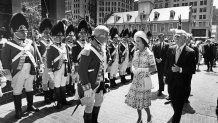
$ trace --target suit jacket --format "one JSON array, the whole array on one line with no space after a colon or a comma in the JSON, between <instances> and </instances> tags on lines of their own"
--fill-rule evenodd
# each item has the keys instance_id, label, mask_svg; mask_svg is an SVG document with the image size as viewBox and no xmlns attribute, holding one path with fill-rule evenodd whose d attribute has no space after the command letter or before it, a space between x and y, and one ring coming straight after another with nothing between
<instances>
[{"instance_id":1,"label":"suit jacket","mask_svg":"<svg viewBox=\"0 0 218 123\"><path fill-rule=\"evenodd\" d=\"M209 47L206 43L206 45L204 45L204 58L207 60L213 60L215 56L213 50L214 44L209 44Z\"/></svg>"},{"instance_id":2,"label":"suit jacket","mask_svg":"<svg viewBox=\"0 0 218 123\"><path fill-rule=\"evenodd\" d=\"M157 68L164 67L165 62L167 57L167 51L169 47L169 44L165 42L163 42L163 45L161 49L161 43L160 42L154 45L152 50L153 50L155 58L159 58L157 59L161 58L163 60L159 63L155 63L157 64Z\"/></svg>"},{"instance_id":3,"label":"suit jacket","mask_svg":"<svg viewBox=\"0 0 218 123\"><path fill-rule=\"evenodd\" d=\"M193 44L190 44L189 47L192 48L195 52L195 64L197 65L199 58L199 49L197 48L198 47Z\"/></svg>"},{"instance_id":4,"label":"suit jacket","mask_svg":"<svg viewBox=\"0 0 218 123\"><path fill-rule=\"evenodd\" d=\"M167 56L165 66L164 74L166 77L166 83L168 83L169 87L169 92L173 99L184 99L189 94L188 91L189 84L190 80L190 78L195 72L195 55L194 50L187 46L184 46L184 47L176 64L175 61L176 51L177 45L173 45L175 46L170 47L167 53ZM172 72L171 67L175 65L174 64L182 68L182 72Z\"/></svg>"}]
</instances>

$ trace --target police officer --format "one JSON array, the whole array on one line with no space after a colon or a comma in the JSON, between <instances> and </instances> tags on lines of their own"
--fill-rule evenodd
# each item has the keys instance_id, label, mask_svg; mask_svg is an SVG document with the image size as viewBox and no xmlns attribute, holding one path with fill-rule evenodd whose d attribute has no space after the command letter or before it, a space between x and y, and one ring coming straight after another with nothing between
<instances>
[{"instance_id":1,"label":"police officer","mask_svg":"<svg viewBox=\"0 0 218 123\"><path fill-rule=\"evenodd\" d=\"M34 76L36 73L36 62L34 56L34 49L32 45L32 40L27 39L27 30L29 26L27 21L24 16L20 13L16 13L16 14L12 16L12 18L10 22L10 26L13 34L13 38L11 41L7 41L2 51L2 65L4 70L7 75L12 75L12 81L11 85L13 89L13 94L15 109L16 114L15 117L19 119L22 117L22 102L22 100L21 102L23 86L24 87L26 92L27 106L27 111L39 111L39 109L35 108L33 105L33 84Z\"/></svg>"},{"instance_id":2,"label":"police officer","mask_svg":"<svg viewBox=\"0 0 218 123\"><path fill-rule=\"evenodd\" d=\"M53 44L52 40L49 33L50 33L51 27L52 29L52 24L50 19L46 18L47 19L44 19L41 23L39 27L39 31L42 35L42 36L39 41L39 45L38 48L41 55L43 59L43 61L45 65L44 74L43 72L42 79L42 87L44 94L44 102L48 104L49 103L52 101L53 101L54 85L53 80L52 82L48 74L48 70L47 66L46 61L47 48L50 47L51 44Z\"/></svg>"},{"instance_id":3,"label":"police officer","mask_svg":"<svg viewBox=\"0 0 218 123\"><path fill-rule=\"evenodd\" d=\"M94 35L91 42L91 45L87 45L87 46L82 52L79 64L79 67L78 72L81 80L79 85L78 86L78 90L80 98L81 96L80 102L81 100L82 105L85 105L85 109L83 119L84 117L84 123L97 123L97 120L100 108L103 101L103 91L97 91L99 84L104 78L102 77L104 69L103 66L104 52L105 52L103 47L108 39L109 29L102 25L98 25L94 30Z\"/></svg>"},{"instance_id":4,"label":"police officer","mask_svg":"<svg viewBox=\"0 0 218 123\"><path fill-rule=\"evenodd\" d=\"M113 88L117 86L116 81L115 83L116 77L117 72L118 74L119 63L119 59L118 44L120 39L118 35L118 30L115 28L111 28L114 30L109 32L111 32L111 37L112 41L108 46L109 54L110 58L107 60L109 60L108 63L108 75L110 79L110 87Z\"/></svg>"},{"instance_id":5,"label":"police officer","mask_svg":"<svg viewBox=\"0 0 218 123\"><path fill-rule=\"evenodd\" d=\"M127 29L125 29L122 34L121 33L123 39L122 40L119 45L119 64L120 64L119 68L119 72L121 80L121 83L124 84L128 81L125 78L126 72L127 66L128 68L129 56L129 51L128 44L129 30Z\"/></svg>"},{"instance_id":6,"label":"police officer","mask_svg":"<svg viewBox=\"0 0 218 123\"><path fill-rule=\"evenodd\" d=\"M69 55L68 56L69 61L68 64L69 68L68 66L68 76L66 85L66 89L68 96L73 96L71 95L75 94L75 89L74 85L76 81L75 78L75 76L73 76L74 77L72 81L72 75L73 74L72 71L73 70L72 67L74 67L72 63L72 48L73 44L76 40L76 29L72 24L68 26L66 32L66 39L65 41L67 50Z\"/></svg>"},{"instance_id":7,"label":"police officer","mask_svg":"<svg viewBox=\"0 0 218 123\"><path fill-rule=\"evenodd\" d=\"M63 43L62 42L63 39L65 34L64 27L63 23L60 21L58 21L53 27L51 30L51 33L54 43L48 48L47 53L47 61L48 73L54 82L55 90L55 94L57 101L57 109L63 108L62 107L62 105L69 105L71 104L67 101L66 100L66 94L65 96L66 90L67 71L68 63L68 61L66 45Z\"/></svg>"}]
</instances>

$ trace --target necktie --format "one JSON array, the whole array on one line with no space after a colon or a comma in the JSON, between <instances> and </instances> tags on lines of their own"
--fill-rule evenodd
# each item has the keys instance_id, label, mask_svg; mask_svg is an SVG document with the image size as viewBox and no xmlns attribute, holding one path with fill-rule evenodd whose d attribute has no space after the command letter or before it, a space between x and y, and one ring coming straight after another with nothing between
<instances>
[{"instance_id":1,"label":"necktie","mask_svg":"<svg viewBox=\"0 0 218 123\"><path fill-rule=\"evenodd\" d=\"M176 53L176 64L178 60L181 53L181 49L179 48L177 48Z\"/></svg>"}]
</instances>

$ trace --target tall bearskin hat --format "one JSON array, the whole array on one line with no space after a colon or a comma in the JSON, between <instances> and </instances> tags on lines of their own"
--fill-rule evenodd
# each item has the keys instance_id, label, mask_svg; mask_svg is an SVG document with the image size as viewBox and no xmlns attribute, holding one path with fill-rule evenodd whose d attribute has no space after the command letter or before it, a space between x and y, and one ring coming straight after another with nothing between
<instances>
[{"instance_id":1,"label":"tall bearskin hat","mask_svg":"<svg viewBox=\"0 0 218 123\"><path fill-rule=\"evenodd\" d=\"M13 32L22 31L27 31L29 27L28 23L26 19L23 14L19 13L17 13L13 15L10 22L10 28L11 28Z\"/></svg>"},{"instance_id":2,"label":"tall bearskin hat","mask_svg":"<svg viewBox=\"0 0 218 123\"><path fill-rule=\"evenodd\" d=\"M111 31L111 39L113 39L117 34L118 36L118 32L117 28L113 28Z\"/></svg>"},{"instance_id":3,"label":"tall bearskin hat","mask_svg":"<svg viewBox=\"0 0 218 123\"><path fill-rule=\"evenodd\" d=\"M113 26L110 30L109 35L111 36L113 32L113 28L114 30Z\"/></svg>"},{"instance_id":4,"label":"tall bearskin hat","mask_svg":"<svg viewBox=\"0 0 218 123\"><path fill-rule=\"evenodd\" d=\"M83 20L79 23L78 28L78 32L87 32L88 30L88 25L86 21L84 20Z\"/></svg>"},{"instance_id":5,"label":"tall bearskin hat","mask_svg":"<svg viewBox=\"0 0 218 123\"><path fill-rule=\"evenodd\" d=\"M123 29L120 34L119 36L122 37L124 32L124 29Z\"/></svg>"},{"instance_id":6,"label":"tall bearskin hat","mask_svg":"<svg viewBox=\"0 0 218 123\"><path fill-rule=\"evenodd\" d=\"M41 33L47 28L51 29L53 25L52 24L51 20L47 18L43 20L40 24L39 29L40 34Z\"/></svg>"},{"instance_id":7,"label":"tall bearskin hat","mask_svg":"<svg viewBox=\"0 0 218 123\"><path fill-rule=\"evenodd\" d=\"M148 37L146 38L151 38L152 36L152 34L149 30L146 35Z\"/></svg>"},{"instance_id":8,"label":"tall bearskin hat","mask_svg":"<svg viewBox=\"0 0 218 123\"><path fill-rule=\"evenodd\" d=\"M69 25L66 31L66 36L68 36L70 32L72 32L76 33L76 29L72 24L70 25Z\"/></svg>"},{"instance_id":9,"label":"tall bearskin hat","mask_svg":"<svg viewBox=\"0 0 218 123\"><path fill-rule=\"evenodd\" d=\"M133 38L134 36L137 31L137 29L134 29L132 35Z\"/></svg>"},{"instance_id":10,"label":"tall bearskin hat","mask_svg":"<svg viewBox=\"0 0 218 123\"><path fill-rule=\"evenodd\" d=\"M122 34L122 38L123 37L127 36L130 37L130 33L128 29L125 29Z\"/></svg>"},{"instance_id":11,"label":"tall bearskin hat","mask_svg":"<svg viewBox=\"0 0 218 123\"><path fill-rule=\"evenodd\" d=\"M59 21L52 27L51 32L52 37L53 36L57 36L58 33L62 33L63 37L65 34L64 26L63 22Z\"/></svg>"}]
</instances>

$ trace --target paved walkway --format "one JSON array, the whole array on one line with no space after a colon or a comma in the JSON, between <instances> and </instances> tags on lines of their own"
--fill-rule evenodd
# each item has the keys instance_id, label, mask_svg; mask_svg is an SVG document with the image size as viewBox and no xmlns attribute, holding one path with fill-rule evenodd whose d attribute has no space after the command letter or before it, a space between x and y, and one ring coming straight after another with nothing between
<instances>
[{"instance_id":1,"label":"paved walkway","mask_svg":"<svg viewBox=\"0 0 218 123\"><path fill-rule=\"evenodd\" d=\"M194 95L190 97L191 106L196 110L196 114L190 114L186 113L182 116L181 123L218 123L218 119L215 113L216 104L216 100L218 97L218 67L213 70L217 72L209 72L203 71L207 68L204 66L200 66L201 72L197 72L193 77L192 86L192 90L191 94ZM83 123L82 114L83 116L83 111L84 107L80 106L79 107L73 116L71 116L72 111L74 110L75 106L70 107L66 107L63 109L58 111L53 107L54 103L49 105L45 105L42 103L43 97L37 96L34 99L36 106L39 106L41 111L40 112L28 114L20 120L13 119L14 113L14 107L13 103L10 103L0 106L0 123L10 123L12 122L29 123ZM124 103L125 97L131 84L121 86L117 89L111 91L105 95L105 99L99 114L99 123L135 123L137 120L137 112L134 108L129 107ZM152 77L154 87L152 90L152 104L150 108L153 116L153 123L167 123L173 114L173 110L171 106L164 104L167 91L164 92L165 96L159 98L155 95L158 88L157 74L153 74ZM147 118L145 110L143 113L143 118L145 123ZM23 99L23 106L26 105L26 101L27 100ZM72 97L67 99L72 101ZM23 109L24 110L27 108L24 106Z\"/></svg>"}]
</instances>

